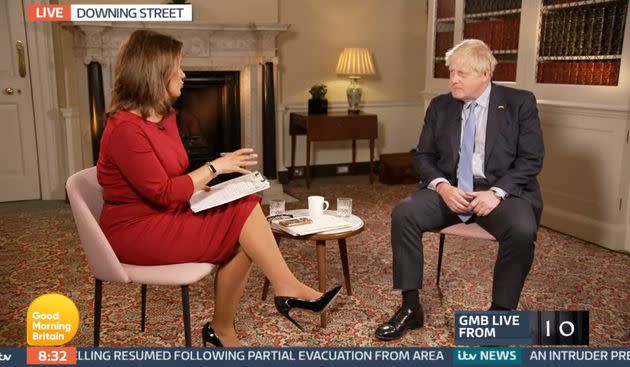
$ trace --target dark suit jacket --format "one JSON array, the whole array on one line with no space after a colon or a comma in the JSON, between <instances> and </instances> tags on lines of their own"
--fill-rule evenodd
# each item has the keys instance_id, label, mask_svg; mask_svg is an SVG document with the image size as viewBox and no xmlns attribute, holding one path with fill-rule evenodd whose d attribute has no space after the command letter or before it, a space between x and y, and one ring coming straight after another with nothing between
<instances>
[{"instance_id":1,"label":"dark suit jacket","mask_svg":"<svg viewBox=\"0 0 630 367\"><path fill-rule=\"evenodd\" d=\"M476 190L484 190L494 186L501 188L510 195L520 197L530 202L539 220L543 204L537 177L542 168L544 149L535 96L530 92L492 84L489 101L485 148L484 171L487 182L486 187L475 187ZM434 178L445 177L453 186L457 184L456 174L458 163L462 120L461 115L464 102L453 98L450 93L435 97L431 102L426 112L424 125L414 156L416 169L422 181L421 186L426 187Z\"/></svg>"}]
</instances>

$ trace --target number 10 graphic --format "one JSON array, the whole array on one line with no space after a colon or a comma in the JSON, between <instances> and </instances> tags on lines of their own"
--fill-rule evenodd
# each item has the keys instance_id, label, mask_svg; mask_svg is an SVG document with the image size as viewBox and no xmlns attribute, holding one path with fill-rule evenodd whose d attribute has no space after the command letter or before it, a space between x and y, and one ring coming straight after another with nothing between
<instances>
[{"instance_id":1,"label":"number 10 graphic","mask_svg":"<svg viewBox=\"0 0 630 367\"><path fill-rule=\"evenodd\" d=\"M589 315L588 311L539 311L537 321L533 326L532 335L534 338L534 344L543 345L589 345Z\"/></svg>"}]
</instances>

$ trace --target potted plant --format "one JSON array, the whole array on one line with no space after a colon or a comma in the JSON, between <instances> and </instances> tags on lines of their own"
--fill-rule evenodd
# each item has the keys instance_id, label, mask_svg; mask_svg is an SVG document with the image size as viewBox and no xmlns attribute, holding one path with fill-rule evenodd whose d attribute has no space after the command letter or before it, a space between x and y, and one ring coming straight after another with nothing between
<instances>
[{"instance_id":1,"label":"potted plant","mask_svg":"<svg viewBox=\"0 0 630 367\"><path fill-rule=\"evenodd\" d=\"M328 102L325 97L327 92L327 86L323 84L317 84L312 86L309 92L311 95L311 99L308 100L308 114L327 114Z\"/></svg>"}]
</instances>

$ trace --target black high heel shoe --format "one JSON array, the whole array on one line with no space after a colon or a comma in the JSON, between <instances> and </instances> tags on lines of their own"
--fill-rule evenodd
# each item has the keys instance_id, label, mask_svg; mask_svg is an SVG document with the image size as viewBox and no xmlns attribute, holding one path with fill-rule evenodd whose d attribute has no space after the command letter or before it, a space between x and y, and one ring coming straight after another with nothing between
<instances>
[{"instance_id":1,"label":"black high heel shoe","mask_svg":"<svg viewBox=\"0 0 630 367\"><path fill-rule=\"evenodd\" d=\"M202 330L202 338L204 347L207 347L206 346L208 342L215 346L216 347L224 347L218 336L213 329L210 324L210 322L207 322L204 326Z\"/></svg>"},{"instance_id":2,"label":"black high heel shoe","mask_svg":"<svg viewBox=\"0 0 630 367\"><path fill-rule=\"evenodd\" d=\"M339 293L342 287L341 284L324 293L321 297L316 300L308 300L291 297L286 297L282 296L274 297L274 301L277 311L291 322L302 331L304 331L303 327L292 318L289 313L293 308L302 309L316 313L320 313L326 311L327 309L332 303Z\"/></svg>"}]
</instances>

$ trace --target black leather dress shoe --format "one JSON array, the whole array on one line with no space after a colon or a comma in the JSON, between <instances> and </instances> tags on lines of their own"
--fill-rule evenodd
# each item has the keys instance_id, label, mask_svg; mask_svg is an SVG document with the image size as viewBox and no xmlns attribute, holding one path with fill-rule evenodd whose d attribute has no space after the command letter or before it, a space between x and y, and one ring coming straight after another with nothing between
<instances>
[{"instance_id":1,"label":"black leather dress shoe","mask_svg":"<svg viewBox=\"0 0 630 367\"><path fill-rule=\"evenodd\" d=\"M375 337L381 340L389 341L401 338L408 330L422 328L424 321L424 313L423 315L422 305L419 310L415 312L410 308L401 306L391 318L386 322L380 325L375 332Z\"/></svg>"}]
</instances>

